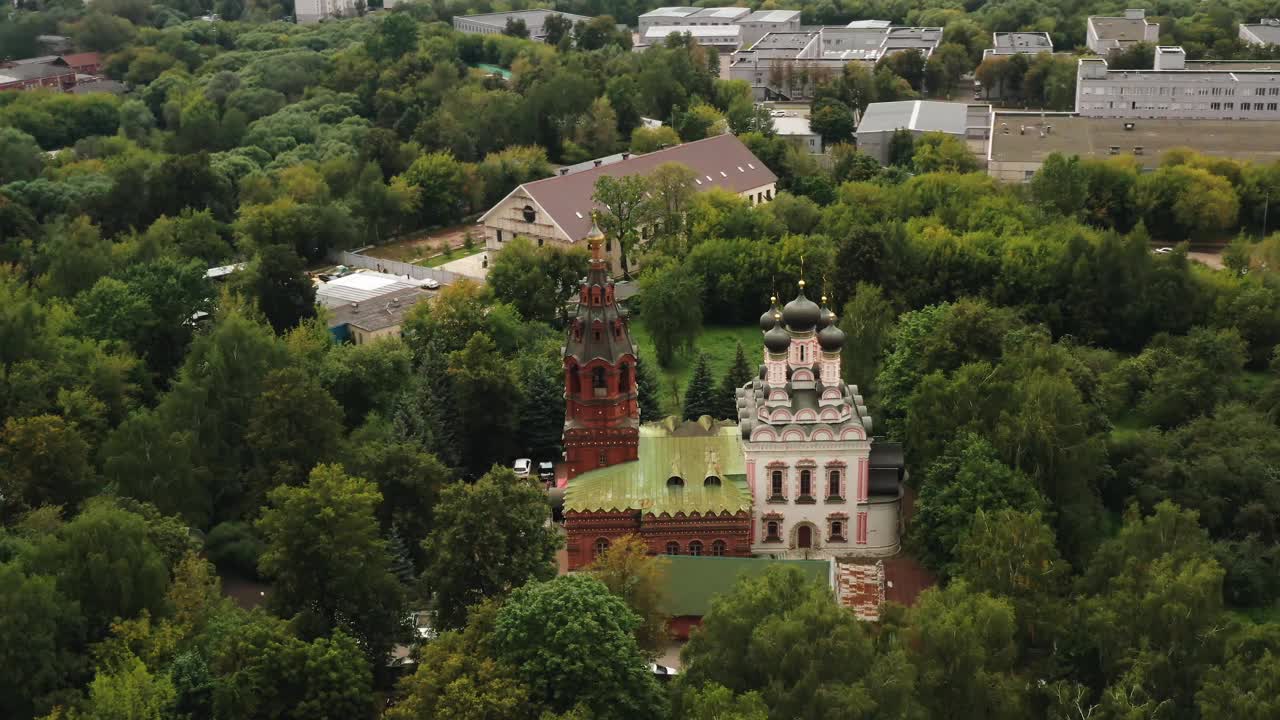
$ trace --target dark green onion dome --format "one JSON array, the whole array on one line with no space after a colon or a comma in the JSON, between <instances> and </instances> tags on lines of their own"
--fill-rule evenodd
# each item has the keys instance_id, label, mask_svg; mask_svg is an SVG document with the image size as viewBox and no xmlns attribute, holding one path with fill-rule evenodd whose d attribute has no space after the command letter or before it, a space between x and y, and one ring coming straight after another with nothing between
<instances>
[{"instance_id":1,"label":"dark green onion dome","mask_svg":"<svg viewBox=\"0 0 1280 720\"><path fill-rule=\"evenodd\" d=\"M797 297L786 304L782 313L783 320L790 330L797 332L803 332L811 330L818 324L821 314L819 306L804 295L804 283L802 279L799 283L799 291Z\"/></svg>"},{"instance_id":2,"label":"dark green onion dome","mask_svg":"<svg viewBox=\"0 0 1280 720\"><path fill-rule=\"evenodd\" d=\"M764 343L767 349L771 352L777 354L786 352L790 344L791 340L789 333L781 326L781 317L775 313L775 325L764 334Z\"/></svg>"},{"instance_id":3,"label":"dark green onion dome","mask_svg":"<svg viewBox=\"0 0 1280 720\"><path fill-rule=\"evenodd\" d=\"M820 308L818 327L820 329L827 327L833 322L834 314L827 308L828 300L827 296L823 295L821 298L821 310Z\"/></svg>"},{"instance_id":4,"label":"dark green onion dome","mask_svg":"<svg viewBox=\"0 0 1280 720\"><path fill-rule=\"evenodd\" d=\"M817 336L818 342L823 350L829 352L835 352L841 349L846 339L846 335L836 324L837 319L834 313L830 313L829 324L820 331Z\"/></svg>"},{"instance_id":5,"label":"dark green onion dome","mask_svg":"<svg viewBox=\"0 0 1280 720\"><path fill-rule=\"evenodd\" d=\"M771 306L766 312L761 315L760 320L760 327L763 332L766 332L774 327L777 323L775 316L778 312L776 295L770 298Z\"/></svg>"}]
</instances>

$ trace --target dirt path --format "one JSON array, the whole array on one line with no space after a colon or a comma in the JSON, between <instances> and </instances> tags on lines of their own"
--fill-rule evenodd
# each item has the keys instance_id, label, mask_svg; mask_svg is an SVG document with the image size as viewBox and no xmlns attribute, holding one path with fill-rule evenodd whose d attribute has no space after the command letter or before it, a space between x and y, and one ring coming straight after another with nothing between
<instances>
[{"instance_id":1,"label":"dirt path","mask_svg":"<svg viewBox=\"0 0 1280 720\"><path fill-rule=\"evenodd\" d=\"M372 257L409 262L415 262L436 255L442 251L446 243L453 249L464 247L467 231L471 230L473 242L478 246L484 242L473 222L404 237L393 242L370 248L362 253Z\"/></svg>"}]
</instances>

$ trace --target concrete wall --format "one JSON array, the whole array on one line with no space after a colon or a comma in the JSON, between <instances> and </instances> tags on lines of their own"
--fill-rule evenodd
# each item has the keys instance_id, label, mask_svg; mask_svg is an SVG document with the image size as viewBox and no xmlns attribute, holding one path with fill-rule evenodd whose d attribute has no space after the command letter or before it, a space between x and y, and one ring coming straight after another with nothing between
<instances>
[{"instance_id":1,"label":"concrete wall","mask_svg":"<svg viewBox=\"0 0 1280 720\"><path fill-rule=\"evenodd\" d=\"M1196 119L1280 119L1280 73L1202 72L1197 68L1181 71L1099 71L1100 61L1082 61L1078 67L1077 80L1076 112L1083 117Z\"/></svg>"}]
</instances>

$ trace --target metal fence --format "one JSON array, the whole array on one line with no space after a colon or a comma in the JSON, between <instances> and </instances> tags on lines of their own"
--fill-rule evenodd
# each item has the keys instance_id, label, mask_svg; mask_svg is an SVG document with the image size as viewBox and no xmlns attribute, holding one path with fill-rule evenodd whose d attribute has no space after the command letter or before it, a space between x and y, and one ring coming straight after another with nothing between
<instances>
[{"instance_id":1,"label":"metal fence","mask_svg":"<svg viewBox=\"0 0 1280 720\"><path fill-rule=\"evenodd\" d=\"M431 268L393 260L377 258L352 252L342 251L334 251L329 254L329 260L335 263L352 267L369 269L393 275L401 275L418 280L432 279L444 285L450 284L466 277L457 273L437 268Z\"/></svg>"}]
</instances>

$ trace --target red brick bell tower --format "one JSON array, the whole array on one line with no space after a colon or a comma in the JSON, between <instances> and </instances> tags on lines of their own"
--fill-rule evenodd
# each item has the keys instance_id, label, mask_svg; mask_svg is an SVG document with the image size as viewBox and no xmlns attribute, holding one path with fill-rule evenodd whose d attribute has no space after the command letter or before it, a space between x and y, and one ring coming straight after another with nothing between
<instances>
[{"instance_id":1,"label":"red brick bell tower","mask_svg":"<svg viewBox=\"0 0 1280 720\"><path fill-rule=\"evenodd\" d=\"M588 241L591 257L588 275L581 287L578 309L567 330L564 353L566 414L563 441L568 480L591 469L637 460L639 415L636 373L637 355L629 333L627 316L617 305L603 252L604 236L593 222Z\"/></svg>"}]
</instances>

